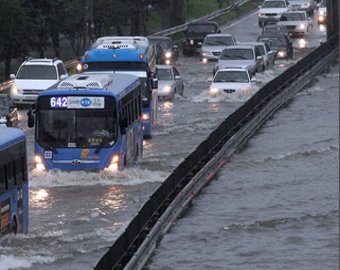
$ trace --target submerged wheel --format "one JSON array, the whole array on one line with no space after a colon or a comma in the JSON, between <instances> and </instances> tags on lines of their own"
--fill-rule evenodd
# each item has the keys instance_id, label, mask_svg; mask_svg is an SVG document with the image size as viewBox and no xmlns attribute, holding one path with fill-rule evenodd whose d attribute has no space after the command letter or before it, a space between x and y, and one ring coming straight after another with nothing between
<instances>
[{"instance_id":1,"label":"submerged wheel","mask_svg":"<svg viewBox=\"0 0 340 270\"><path fill-rule=\"evenodd\" d=\"M16 235L17 233L17 228L18 230L17 226L17 222L15 217L14 217L11 227L10 231Z\"/></svg>"}]
</instances>

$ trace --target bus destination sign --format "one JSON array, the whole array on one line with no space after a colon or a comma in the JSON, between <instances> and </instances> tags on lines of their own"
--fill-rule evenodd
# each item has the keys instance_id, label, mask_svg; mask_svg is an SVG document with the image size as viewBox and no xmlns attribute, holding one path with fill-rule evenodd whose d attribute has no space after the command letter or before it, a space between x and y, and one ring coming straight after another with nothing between
<instances>
[{"instance_id":1,"label":"bus destination sign","mask_svg":"<svg viewBox=\"0 0 340 270\"><path fill-rule=\"evenodd\" d=\"M96 97L92 96L88 97L84 96L53 96L55 97L50 97L50 107L53 108L57 108L78 109L103 109L105 106L105 101L104 97Z\"/></svg>"}]
</instances>

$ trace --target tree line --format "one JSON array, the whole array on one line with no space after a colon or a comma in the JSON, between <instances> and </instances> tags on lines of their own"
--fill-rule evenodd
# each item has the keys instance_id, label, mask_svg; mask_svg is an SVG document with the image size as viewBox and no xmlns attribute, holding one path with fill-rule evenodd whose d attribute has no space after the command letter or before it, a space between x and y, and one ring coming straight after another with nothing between
<instances>
[{"instance_id":1,"label":"tree line","mask_svg":"<svg viewBox=\"0 0 340 270\"><path fill-rule=\"evenodd\" d=\"M163 29L180 24L184 22L183 13L184 4L191 0L0 0L0 62L4 62L5 70L5 78L9 77L12 59L25 59L34 51L38 57L44 57L47 49L52 48L56 57L61 58L61 43L66 40L75 56L82 55L90 43L98 37L108 35L147 35L150 29L146 27L148 18L154 13L158 14L160 27Z\"/></svg>"}]
</instances>

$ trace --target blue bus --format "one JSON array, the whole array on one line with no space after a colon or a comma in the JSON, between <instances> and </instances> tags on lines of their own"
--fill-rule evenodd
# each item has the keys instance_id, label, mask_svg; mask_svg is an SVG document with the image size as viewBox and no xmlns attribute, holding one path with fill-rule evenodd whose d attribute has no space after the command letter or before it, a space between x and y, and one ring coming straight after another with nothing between
<instances>
[{"instance_id":1,"label":"blue bus","mask_svg":"<svg viewBox=\"0 0 340 270\"><path fill-rule=\"evenodd\" d=\"M75 74L39 94L36 102L28 112L28 127L35 127L35 168L39 171L57 169L67 171L77 170L94 171L107 170L115 172L135 163L143 155L143 136L141 116L142 112L142 90L140 78L126 74Z\"/></svg>"},{"instance_id":2,"label":"blue bus","mask_svg":"<svg viewBox=\"0 0 340 270\"><path fill-rule=\"evenodd\" d=\"M26 139L24 132L20 129L7 127L0 127L0 240L5 240L10 233L28 233L29 215L29 201L28 178Z\"/></svg>"},{"instance_id":3,"label":"blue bus","mask_svg":"<svg viewBox=\"0 0 340 270\"><path fill-rule=\"evenodd\" d=\"M124 73L136 75L142 79L142 93L143 97L142 102L142 112L143 130L144 138L152 138L152 130L155 124L157 108L157 94L158 82L156 76L156 54L154 45L151 45L146 37L136 36L108 36L99 38L85 54L82 60L82 65L81 70L85 73L104 73L108 72L115 73Z\"/></svg>"}]
</instances>

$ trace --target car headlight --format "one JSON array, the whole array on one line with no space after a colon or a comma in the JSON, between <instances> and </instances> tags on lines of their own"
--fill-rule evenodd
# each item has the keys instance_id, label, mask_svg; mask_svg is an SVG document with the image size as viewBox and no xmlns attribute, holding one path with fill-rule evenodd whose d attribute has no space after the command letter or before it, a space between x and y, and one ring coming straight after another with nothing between
<instances>
[{"instance_id":1,"label":"car headlight","mask_svg":"<svg viewBox=\"0 0 340 270\"><path fill-rule=\"evenodd\" d=\"M209 90L209 94L213 96L217 95L219 93L219 89L215 87L210 87Z\"/></svg>"},{"instance_id":2,"label":"car headlight","mask_svg":"<svg viewBox=\"0 0 340 270\"><path fill-rule=\"evenodd\" d=\"M167 85L163 87L163 91L167 93L170 93L171 91L171 86Z\"/></svg>"},{"instance_id":3,"label":"car headlight","mask_svg":"<svg viewBox=\"0 0 340 270\"><path fill-rule=\"evenodd\" d=\"M201 52L202 57L204 57L208 56L208 53L204 51Z\"/></svg>"},{"instance_id":4,"label":"car headlight","mask_svg":"<svg viewBox=\"0 0 340 270\"><path fill-rule=\"evenodd\" d=\"M172 54L171 52L166 52L165 55L166 58L171 58Z\"/></svg>"},{"instance_id":5,"label":"car headlight","mask_svg":"<svg viewBox=\"0 0 340 270\"><path fill-rule=\"evenodd\" d=\"M194 44L194 40L191 39L189 42L191 46L192 45Z\"/></svg>"},{"instance_id":6,"label":"car headlight","mask_svg":"<svg viewBox=\"0 0 340 270\"><path fill-rule=\"evenodd\" d=\"M298 42L298 47L301 48L305 48L307 44L306 40L304 39L299 39Z\"/></svg>"},{"instance_id":7,"label":"car headlight","mask_svg":"<svg viewBox=\"0 0 340 270\"><path fill-rule=\"evenodd\" d=\"M252 88L251 90L251 87L242 87L238 90L245 93L247 93L251 92Z\"/></svg>"},{"instance_id":8,"label":"car headlight","mask_svg":"<svg viewBox=\"0 0 340 270\"><path fill-rule=\"evenodd\" d=\"M283 58L281 57L286 57L287 56L287 52L282 50L279 50L277 54L279 56L277 57Z\"/></svg>"},{"instance_id":9,"label":"car headlight","mask_svg":"<svg viewBox=\"0 0 340 270\"><path fill-rule=\"evenodd\" d=\"M325 13L322 9L319 13L319 16L324 16L325 14Z\"/></svg>"},{"instance_id":10,"label":"car headlight","mask_svg":"<svg viewBox=\"0 0 340 270\"><path fill-rule=\"evenodd\" d=\"M11 86L11 94L21 94L23 92L21 88L14 84Z\"/></svg>"},{"instance_id":11,"label":"car headlight","mask_svg":"<svg viewBox=\"0 0 340 270\"><path fill-rule=\"evenodd\" d=\"M303 24L301 24L297 27L301 30L304 30L305 29L305 25Z\"/></svg>"}]
</instances>

